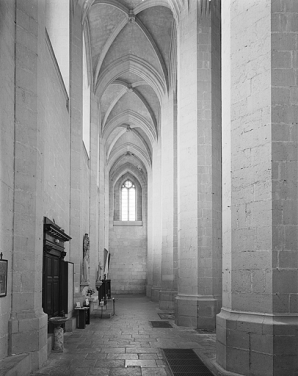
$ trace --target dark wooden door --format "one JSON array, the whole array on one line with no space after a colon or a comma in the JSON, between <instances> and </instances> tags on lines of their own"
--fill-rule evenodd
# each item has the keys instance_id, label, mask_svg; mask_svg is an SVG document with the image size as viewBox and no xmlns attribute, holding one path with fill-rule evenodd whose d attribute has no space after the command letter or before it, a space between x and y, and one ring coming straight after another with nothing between
<instances>
[{"instance_id":1,"label":"dark wooden door","mask_svg":"<svg viewBox=\"0 0 298 376\"><path fill-rule=\"evenodd\" d=\"M50 317L54 316L58 316L60 312L60 302L61 298L60 289L60 261L59 257L53 256L55 255L45 254L44 259L44 302L43 306L44 312L48 314Z\"/></svg>"}]
</instances>

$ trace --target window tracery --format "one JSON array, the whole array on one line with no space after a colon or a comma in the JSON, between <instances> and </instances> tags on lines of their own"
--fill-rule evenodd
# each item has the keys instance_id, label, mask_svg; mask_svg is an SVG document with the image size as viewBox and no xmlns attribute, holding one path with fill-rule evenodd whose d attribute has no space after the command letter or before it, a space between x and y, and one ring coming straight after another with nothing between
<instances>
[{"instance_id":1,"label":"window tracery","mask_svg":"<svg viewBox=\"0 0 298 376\"><path fill-rule=\"evenodd\" d=\"M124 221L135 221L136 219L136 189L134 184L128 179L122 184L121 189L121 220Z\"/></svg>"}]
</instances>

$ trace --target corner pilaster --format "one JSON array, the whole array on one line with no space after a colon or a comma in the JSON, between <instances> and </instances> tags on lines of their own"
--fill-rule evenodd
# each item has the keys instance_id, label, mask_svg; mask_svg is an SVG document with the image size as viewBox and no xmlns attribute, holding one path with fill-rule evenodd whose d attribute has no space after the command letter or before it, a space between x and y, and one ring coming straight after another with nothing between
<instances>
[{"instance_id":1,"label":"corner pilaster","mask_svg":"<svg viewBox=\"0 0 298 376\"><path fill-rule=\"evenodd\" d=\"M30 1L25 2L19 0L15 1L15 55L15 117L14 132L15 136L14 153L14 190L13 225L12 289L11 314L9 322L9 355L29 353L30 357L32 370L38 369L47 360L47 316L42 309L43 222L43 159L44 141L43 132L45 119L43 102L42 102L44 83L44 64L42 60L45 55L44 50L46 44L45 31L45 1Z\"/></svg>"}]
</instances>

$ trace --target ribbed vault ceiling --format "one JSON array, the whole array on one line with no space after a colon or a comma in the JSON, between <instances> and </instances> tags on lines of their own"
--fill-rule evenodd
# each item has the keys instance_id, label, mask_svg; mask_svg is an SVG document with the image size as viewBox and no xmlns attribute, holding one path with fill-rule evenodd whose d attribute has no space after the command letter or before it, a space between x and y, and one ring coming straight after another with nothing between
<instances>
[{"instance_id":1,"label":"ribbed vault ceiling","mask_svg":"<svg viewBox=\"0 0 298 376\"><path fill-rule=\"evenodd\" d=\"M175 20L182 2L178 0L80 0L84 11L83 18L85 33L88 37L89 64L94 91L99 98L101 118L101 134L105 141L107 165L113 174L131 165L131 173L150 168L154 143L158 140L160 128L160 113L162 101L172 83L173 72L172 68L175 64L176 25Z\"/></svg>"}]
</instances>

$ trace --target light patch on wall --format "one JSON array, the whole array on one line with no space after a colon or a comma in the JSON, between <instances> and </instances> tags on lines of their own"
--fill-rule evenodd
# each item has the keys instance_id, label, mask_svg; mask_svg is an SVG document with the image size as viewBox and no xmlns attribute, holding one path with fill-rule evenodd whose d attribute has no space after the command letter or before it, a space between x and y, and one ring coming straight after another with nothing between
<instances>
[{"instance_id":1,"label":"light patch on wall","mask_svg":"<svg viewBox=\"0 0 298 376\"><path fill-rule=\"evenodd\" d=\"M174 275L162 275L162 281L173 281L174 279Z\"/></svg>"},{"instance_id":2,"label":"light patch on wall","mask_svg":"<svg viewBox=\"0 0 298 376\"><path fill-rule=\"evenodd\" d=\"M57 62L62 76L67 93L69 93L69 25L69 14L70 10L68 1L54 0L46 0L46 28L51 41L52 46L54 51Z\"/></svg>"},{"instance_id":3,"label":"light patch on wall","mask_svg":"<svg viewBox=\"0 0 298 376\"><path fill-rule=\"evenodd\" d=\"M83 142L87 152L89 158L90 154L90 86L88 78L87 59L87 54L84 33L83 36L83 89Z\"/></svg>"}]
</instances>

